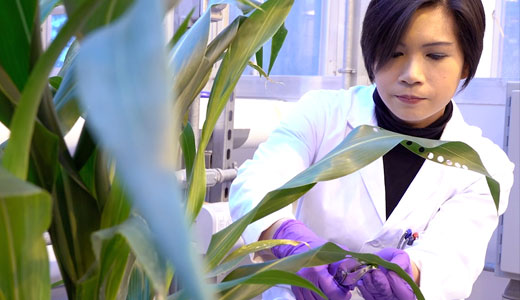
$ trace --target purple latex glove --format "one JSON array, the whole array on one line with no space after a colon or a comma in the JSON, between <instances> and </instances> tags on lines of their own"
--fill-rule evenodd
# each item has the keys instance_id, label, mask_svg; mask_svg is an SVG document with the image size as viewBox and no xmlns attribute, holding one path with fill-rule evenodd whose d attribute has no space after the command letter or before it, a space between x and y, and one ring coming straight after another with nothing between
<instances>
[{"instance_id":1,"label":"purple latex glove","mask_svg":"<svg viewBox=\"0 0 520 300\"><path fill-rule=\"evenodd\" d=\"M318 266L301 269L297 274L313 283L317 287L331 300L347 300L351 298L350 289L342 286L337 283L334 278L334 273L330 274L329 265ZM321 246L326 243L326 240L320 238L309 229L301 222L295 220L287 220L277 230L273 236L273 239L289 239L297 241L307 242L311 248L315 248ZM282 245L271 248L273 253L277 258L282 258L288 256L302 253L311 249L303 243L296 246L288 245ZM318 299L322 299L320 296L308 289L295 286L292 286L291 288L297 300Z\"/></svg>"},{"instance_id":2,"label":"purple latex glove","mask_svg":"<svg viewBox=\"0 0 520 300\"><path fill-rule=\"evenodd\" d=\"M382 267L369 272L362 277L362 279L358 281L358 287L361 293L366 300L412 300L416 299L411 287L393 271L389 271ZM405 251L393 248L386 248L376 253L376 254L382 258L398 265L412 277L412 269L410 260L408 255Z\"/></svg>"}]
</instances>

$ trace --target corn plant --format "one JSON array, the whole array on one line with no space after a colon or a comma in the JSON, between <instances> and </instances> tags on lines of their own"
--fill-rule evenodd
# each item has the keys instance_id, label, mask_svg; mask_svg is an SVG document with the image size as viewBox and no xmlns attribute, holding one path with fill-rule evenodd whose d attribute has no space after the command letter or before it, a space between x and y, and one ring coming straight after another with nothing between
<instances>
[{"instance_id":1,"label":"corn plant","mask_svg":"<svg viewBox=\"0 0 520 300\"><path fill-rule=\"evenodd\" d=\"M162 20L166 11L176 5L176 1L155 1L64 0L68 20L48 49L42 52L38 27L58 0L39 1L18 0L0 2L0 121L11 129L10 139L2 147L0 174L0 299L49 299L51 285L43 233L49 231L69 299L250 299L275 284L299 285L323 294L309 282L294 274L299 268L335 262L349 255L370 264L380 265L395 271L409 282L420 300L422 296L418 288L402 269L373 255L348 252L330 243L302 254L264 263L237 267L243 257L254 251L293 241L261 241L229 252L248 224L295 201L319 181L329 180L352 173L380 157L399 143L418 155L431 152L486 175L495 201L498 206L498 185L489 175L473 150L463 143L434 141L400 135L373 127L363 126L355 130L331 153L278 189L267 194L259 205L246 215L213 236L203 261L191 248L190 225L202 206L206 190L204 152L216 122L244 69L266 41L274 37L278 48L286 33L283 23L294 0L269 0L262 4L245 0L211 0L208 8L188 31L183 25L170 42L163 41ZM191 104L208 82L213 65L222 60L212 85L206 118L197 150L191 126L183 120ZM239 5L245 11L214 39L209 41L210 8L219 4ZM81 115L86 120L74 153L70 153L63 138ZM57 77L47 78L61 51L73 35L77 39L67 56L65 64ZM181 147L188 180L187 196L179 189L175 175ZM180 281L180 291L167 295L173 275ZM229 272L222 282L209 285L205 280Z\"/></svg>"}]
</instances>

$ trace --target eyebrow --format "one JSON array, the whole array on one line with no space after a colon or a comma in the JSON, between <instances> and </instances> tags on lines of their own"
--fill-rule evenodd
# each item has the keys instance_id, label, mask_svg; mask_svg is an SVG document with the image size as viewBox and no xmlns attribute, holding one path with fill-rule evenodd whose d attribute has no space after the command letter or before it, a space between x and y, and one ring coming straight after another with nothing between
<instances>
[{"instance_id":1,"label":"eyebrow","mask_svg":"<svg viewBox=\"0 0 520 300\"><path fill-rule=\"evenodd\" d=\"M451 42L432 42L434 43L430 43L422 45L423 48L427 47L438 46L450 46L454 44Z\"/></svg>"},{"instance_id":2,"label":"eyebrow","mask_svg":"<svg viewBox=\"0 0 520 300\"><path fill-rule=\"evenodd\" d=\"M450 46L454 44L455 43L450 42L446 42L440 41L438 42L436 42L428 43L421 46L424 48L436 46ZM399 42L398 45L401 46L405 47L405 45L403 43Z\"/></svg>"}]
</instances>

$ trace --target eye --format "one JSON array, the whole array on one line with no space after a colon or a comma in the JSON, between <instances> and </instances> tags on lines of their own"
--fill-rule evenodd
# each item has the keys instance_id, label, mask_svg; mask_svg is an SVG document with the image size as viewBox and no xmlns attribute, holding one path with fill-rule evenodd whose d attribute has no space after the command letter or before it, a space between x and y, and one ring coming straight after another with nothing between
<instances>
[{"instance_id":1,"label":"eye","mask_svg":"<svg viewBox=\"0 0 520 300\"><path fill-rule=\"evenodd\" d=\"M392 54L392 58L396 58L403 55L403 53L401 52L395 52Z\"/></svg>"},{"instance_id":2,"label":"eye","mask_svg":"<svg viewBox=\"0 0 520 300\"><path fill-rule=\"evenodd\" d=\"M448 56L446 54L438 53L431 53L426 55L428 56L428 57L434 60L440 60Z\"/></svg>"}]
</instances>

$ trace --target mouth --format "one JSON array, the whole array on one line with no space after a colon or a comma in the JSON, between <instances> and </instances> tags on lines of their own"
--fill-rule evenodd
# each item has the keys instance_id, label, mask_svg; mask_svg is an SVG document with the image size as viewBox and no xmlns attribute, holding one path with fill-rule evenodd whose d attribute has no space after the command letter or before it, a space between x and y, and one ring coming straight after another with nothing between
<instances>
[{"instance_id":1,"label":"mouth","mask_svg":"<svg viewBox=\"0 0 520 300\"><path fill-rule=\"evenodd\" d=\"M408 103L416 103L420 101L427 99L425 98L413 95L395 95L396 98L403 102Z\"/></svg>"}]
</instances>

